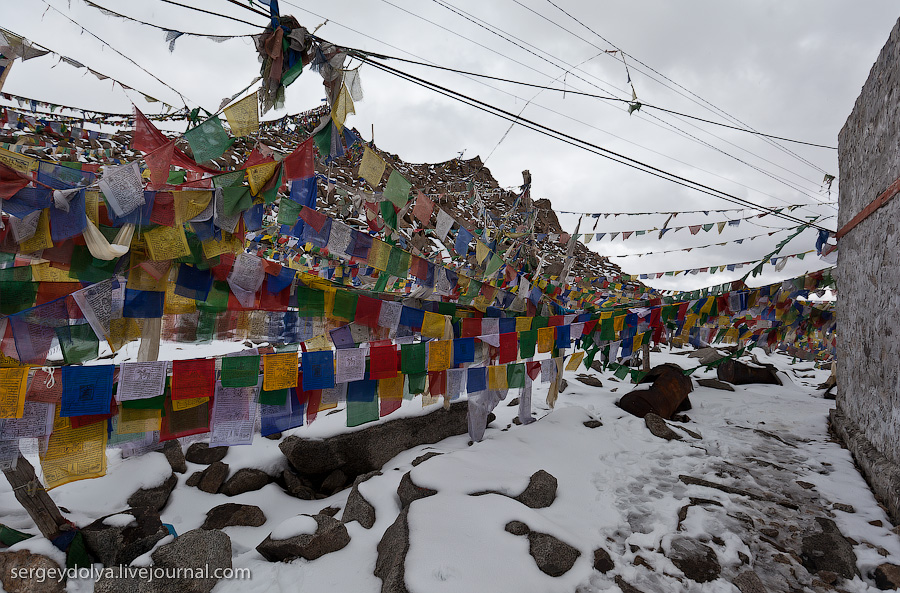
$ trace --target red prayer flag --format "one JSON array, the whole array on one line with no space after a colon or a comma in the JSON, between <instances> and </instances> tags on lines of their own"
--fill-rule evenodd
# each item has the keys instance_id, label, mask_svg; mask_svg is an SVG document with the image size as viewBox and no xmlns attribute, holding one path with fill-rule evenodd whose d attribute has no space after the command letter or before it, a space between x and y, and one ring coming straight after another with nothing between
<instances>
[{"instance_id":1,"label":"red prayer flag","mask_svg":"<svg viewBox=\"0 0 900 593\"><path fill-rule=\"evenodd\" d=\"M315 174L314 163L315 147L312 136L304 142L294 151L283 160L284 168L284 176L286 180L303 179L311 177Z\"/></svg>"},{"instance_id":2,"label":"red prayer flag","mask_svg":"<svg viewBox=\"0 0 900 593\"><path fill-rule=\"evenodd\" d=\"M138 108L134 105L135 121L135 126L132 139L132 148L145 153L151 153L171 141L161 131L156 128ZM198 164L175 146L172 163L187 170L209 173L221 173L216 169L209 168Z\"/></svg>"},{"instance_id":3,"label":"red prayer flag","mask_svg":"<svg viewBox=\"0 0 900 593\"><path fill-rule=\"evenodd\" d=\"M416 203L413 209L413 215L421 222L427 225L429 222L433 211L434 205L432 201L419 189L417 196Z\"/></svg>"},{"instance_id":4,"label":"red prayer flag","mask_svg":"<svg viewBox=\"0 0 900 593\"><path fill-rule=\"evenodd\" d=\"M505 364L517 360L518 354L518 333L514 332L510 332L508 333L500 334L499 359L499 364Z\"/></svg>"},{"instance_id":5,"label":"red prayer flag","mask_svg":"<svg viewBox=\"0 0 900 593\"><path fill-rule=\"evenodd\" d=\"M392 346L372 347L370 351L370 365L369 378L373 380L378 379L396 378L399 371L400 359L396 346Z\"/></svg>"},{"instance_id":6,"label":"red prayer flag","mask_svg":"<svg viewBox=\"0 0 900 593\"><path fill-rule=\"evenodd\" d=\"M20 190L24 188L31 182L30 178L0 162L0 199L9 199Z\"/></svg>"},{"instance_id":7,"label":"red prayer flag","mask_svg":"<svg viewBox=\"0 0 900 593\"><path fill-rule=\"evenodd\" d=\"M302 207L302 208L299 214L300 218L305 222L314 228L318 232L320 233L327 219L325 215L309 207Z\"/></svg>"},{"instance_id":8,"label":"red prayer flag","mask_svg":"<svg viewBox=\"0 0 900 593\"><path fill-rule=\"evenodd\" d=\"M477 337L482 335L482 318L462 318L462 326L461 337L465 338L468 337Z\"/></svg>"},{"instance_id":9,"label":"red prayer flag","mask_svg":"<svg viewBox=\"0 0 900 593\"><path fill-rule=\"evenodd\" d=\"M215 386L215 359L191 359L173 361L172 390L172 399L186 399L204 397L213 397Z\"/></svg>"},{"instance_id":10,"label":"red prayer flag","mask_svg":"<svg viewBox=\"0 0 900 593\"><path fill-rule=\"evenodd\" d=\"M151 173L151 178L150 189L159 189L164 187L167 183L171 164L174 157L175 141L173 140L161 146L152 152L145 154L144 159Z\"/></svg>"},{"instance_id":11,"label":"red prayer flag","mask_svg":"<svg viewBox=\"0 0 900 593\"><path fill-rule=\"evenodd\" d=\"M429 381L429 394L434 397L441 396L446 393L446 371L434 371L428 373Z\"/></svg>"},{"instance_id":12,"label":"red prayer flag","mask_svg":"<svg viewBox=\"0 0 900 593\"><path fill-rule=\"evenodd\" d=\"M364 295L359 295L357 303L356 312L354 321L359 324L374 328L378 327L378 322L382 304L381 300L372 298Z\"/></svg>"}]
</instances>

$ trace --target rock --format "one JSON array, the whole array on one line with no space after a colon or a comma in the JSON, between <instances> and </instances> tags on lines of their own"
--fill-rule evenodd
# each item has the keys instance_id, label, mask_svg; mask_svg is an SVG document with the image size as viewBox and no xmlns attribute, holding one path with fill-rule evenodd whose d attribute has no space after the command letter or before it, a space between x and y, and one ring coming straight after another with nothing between
<instances>
[{"instance_id":1,"label":"rock","mask_svg":"<svg viewBox=\"0 0 900 593\"><path fill-rule=\"evenodd\" d=\"M539 470L530 477L529 483L525 490L513 499L533 509L549 507L555 500L558 483L556 478L544 470Z\"/></svg>"},{"instance_id":2,"label":"rock","mask_svg":"<svg viewBox=\"0 0 900 593\"><path fill-rule=\"evenodd\" d=\"M591 429L603 426L602 422L599 420L593 419L583 422L584 427L591 428Z\"/></svg>"},{"instance_id":3,"label":"rock","mask_svg":"<svg viewBox=\"0 0 900 593\"><path fill-rule=\"evenodd\" d=\"M689 358L699 358L702 365L707 365L712 363L725 357L725 356L716 349L711 347L703 347L687 354Z\"/></svg>"},{"instance_id":4,"label":"rock","mask_svg":"<svg viewBox=\"0 0 900 593\"><path fill-rule=\"evenodd\" d=\"M509 522L505 525L505 531L517 536L527 536L531 531L529 527L523 522L514 520Z\"/></svg>"},{"instance_id":5,"label":"rock","mask_svg":"<svg viewBox=\"0 0 900 593\"><path fill-rule=\"evenodd\" d=\"M591 369L592 369L598 372L603 372L603 363L597 360L594 360L591 364Z\"/></svg>"},{"instance_id":6,"label":"rock","mask_svg":"<svg viewBox=\"0 0 900 593\"><path fill-rule=\"evenodd\" d=\"M603 548L599 548L594 551L593 569L605 573L613 569L615 565L607 551Z\"/></svg>"},{"instance_id":7,"label":"rock","mask_svg":"<svg viewBox=\"0 0 900 593\"><path fill-rule=\"evenodd\" d=\"M614 577L615 584L621 589L622 593L644 593L641 590L631 585L624 580L619 574Z\"/></svg>"},{"instance_id":8,"label":"rock","mask_svg":"<svg viewBox=\"0 0 900 593\"><path fill-rule=\"evenodd\" d=\"M255 548L270 562L283 561L289 561L299 558L313 560L327 554L344 548L350 541L350 537L344 524L327 515L319 514L313 516L317 524L316 532L312 534L303 534L282 540L272 539L271 534Z\"/></svg>"},{"instance_id":9,"label":"rock","mask_svg":"<svg viewBox=\"0 0 900 593\"><path fill-rule=\"evenodd\" d=\"M777 374L777 369L772 364L760 365L746 363L734 359L730 359L725 361L716 368L718 379L735 385L754 384L771 384L782 385L782 381Z\"/></svg>"},{"instance_id":10,"label":"rock","mask_svg":"<svg viewBox=\"0 0 900 593\"><path fill-rule=\"evenodd\" d=\"M193 463L207 465L221 461L226 455L228 451L228 446L215 447L210 448L208 443L198 442L190 445L185 455L186 461Z\"/></svg>"},{"instance_id":11,"label":"rock","mask_svg":"<svg viewBox=\"0 0 900 593\"><path fill-rule=\"evenodd\" d=\"M742 593L767 593L767 590L759 577L753 570L746 570L732 580L732 582L738 589Z\"/></svg>"},{"instance_id":12,"label":"rock","mask_svg":"<svg viewBox=\"0 0 900 593\"><path fill-rule=\"evenodd\" d=\"M288 459L291 465L300 475L326 475L339 467L350 478L380 469L388 461L400 453L420 445L435 443L448 437L468 433L467 402L452 402L448 411L438 406L434 412L420 416L396 419L350 433L344 433L325 439L306 439L295 436L287 436L278 446Z\"/></svg>"},{"instance_id":13,"label":"rock","mask_svg":"<svg viewBox=\"0 0 900 593\"><path fill-rule=\"evenodd\" d=\"M176 439L168 440L163 447L162 451L171 467L173 472L178 473L186 473L187 469L184 453L180 442Z\"/></svg>"},{"instance_id":14,"label":"rock","mask_svg":"<svg viewBox=\"0 0 900 593\"><path fill-rule=\"evenodd\" d=\"M721 381L717 379L707 378L697 379L698 385L705 387L722 390L730 391L734 392L735 390L733 386L728 383Z\"/></svg>"},{"instance_id":15,"label":"rock","mask_svg":"<svg viewBox=\"0 0 900 593\"><path fill-rule=\"evenodd\" d=\"M568 383L566 379L562 379L560 382L558 391L560 392L558 393L563 393L567 388L568 387Z\"/></svg>"},{"instance_id":16,"label":"rock","mask_svg":"<svg viewBox=\"0 0 900 593\"><path fill-rule=\"evenodd\" d=\"M102 517L81 529L85 545L89 553L106 567L132 563L134 559L151 550L158 541L170 534L161 522L158 513L153 509L142 507L127 510L113 515L133 515L134 521L126 526L107 525L103 521L112 515Z\"/></svg>"},{"instance_id":17,"label":"rock","mask_svg":"<svg viewBox=\"0 0 900 593\"><path fill-rule=\"evenodd\" d=\"M410 546L409 537L408 515L409 507L404 507L395 521L385 532L377 547L377 556L374 574L382 580L381 593L408 593L405 583L405 561Z\"/></svg>"},{"instance_id":18,"label":"rock","mask_svg":"<svg viewBox=\"0 0 900 593\"><path fill-rule=\"evenodd\" d=\"M773 538L777 538L779 534L778 530L774 528L759 528L759 532L768 537Z\"/></svg>"},{"instance_id":19,"label":"rock","mask_svg":"<svg viewBox=\"0 0 900 593\"><path fill-rule=\"evenodd\" d=\"M151 556L154 566L165 569L192 568L194 573L180 577L164 578L159 581L161 591L177 591L181 593L209 593L215 586L220 578L211 576L232 568L232 547L230 538L223 531L195 529L180 535L172 542L161 546L154 551ZM201 574L211 575L204 578Z\"/></svg>"},{"instance_id":20,"label":"rock","mask_svg":"<svg viewBox=\"0 0 900 593\"><path fill-rule=\"evenodd\" d=\"M372 472L358 477L354 481L347 499L342 518L342 522L346 524L351 521L356 521L364 528L369 529L373 526L376 520L376 514L373 505L359 492L359 484L377 475L381 475L381 472Z\"/></svg>"},{"instance_id":21,"label":"rock","mask_svg":"<svg viewBox=\"0 0 900 593\"><path fill-rule=\"evenodd\" d=\"M507 405L507 407L514 407L519 405L519 398L513 398Z\"/></svg>"},{"instance_id":22,"label":"rock","mask_svg":"<svg viewBox=\"0 0 900 593\"><path fill-rule=\"evenodd\" d=\"M419 456L411 462L411 466L415 467L427 460L431 458L442 454L440 453L431 451Z\"/></svg>"},{"instance_id":23,"label":"rock","mask_svg":"<svg viewBox=\"0 0 900 593\"><path fill-rule=\"evenodd\" d=\"M874 579L877 587L883 590L900 589L900 566L888 563L883 563L876 568L874 572Z\"/></svg>"},{"instance_id":24,"label":"rock","mask_svg":"<svg viewBox=\"0 0 900 593\"><path fill-rule=\"evenodd\" d=\"M266 522L266 518L263 512L258 506L232 503L227 503L214 507L208 511L204 522L200 529L208 530L213 529L221 529L228 526L246 526L257 527L262 525Z\"/></svg>"},{"instance_id":25,"label":"rock","mask_svg":"<svg viewBox=\"0 0 900 593\"><path fill-rule=\"evenodd\" d=\"M185 485L189 487L195 487L199 485L201 477L202 477L203 473L202 471L198 471L193 473L189 476L185 482Z\"/></svg>"},{"instance_id":26,"label":"rock","mask_svg":"<svg viewBox=\"0 0 900 593\"><path fill-rule=\"evenodd\" d=\"M320 489L324 492L329 493L333 493L341 489L347 482L347 475L339 469L334 469L323 481Z\"/></svg>"},{"instance_id":27,"label":"rock","mask_svg":"<svg viewBox=\"0 0 900 593\"><path fill-rule=\"evenodd\" d=\"M624 395L617 403L618 407L635 416L642 418L651 412L663 418L671 418L674 413L691 409L689 394L693 389L693 384L690 378L685 376L681 367L673 363L667 363L655 366L642 377L639 383L639 387ZM644 387L649 384L649 388Z\"/></svg>"},{"instance_id":28,"label":"rock","mask_svg":"<svg viewBox=\"0 0 900 593\"><path fill-rule=\"evenodd\" d=\"M264 438L271 440L280 440L283 436L281 432L279 432L270 434L264 436Z\"/></svg>"},{"instance_id":29,"label":"rock","mask_svg":"<svg viewBox=\"0 0 900 593\"><path fill-rule=\"evenodd\" d=\"M679 570L683 572L686 577L700 583L711 581L719 577L721 569L715 553L711 548L691 538L685 537L674 537L670 544L670 549L667 556Z\"/></svg>"},{"instance_id":30,"label":"rock","mask_svg":"<svg viewBox=\"0 0 900 593\"><path fill-rule=\"evenodd\" d=\"M528 535L529 541L529 553L534 559L539 569L550 576L557 577L567 572L574 564L580 554L578 550L553 536L548 534L531 531Z\"/></svg>"},{"instance_id":31,"label":"rock","mask_svg":"<svg viewBox=\"0 0 900 593\"><path fill-rule=\"evenodd\" d=\"M236 472L223 483L218 491L228 496L235 496L247 492L259 490L269 483L270 477L262 470L250 468L242 468Z\"/></svg>"},{"instance_id":32,"label":"rock","mask_svg":"<svg viewBox=\"0 0 900 593\"><path fill-rule=\"evenodd\" d=\"M587 375L582 375L575 378L585 385L596 387L603 387L601 380L593 376Z\"/></svg>"},{"instance_id":33,"label":"rock","mask_svg":"<svg viewBox=\"0 0 900 593\"><path fill-rule=\"evenodd\" d=\"M329 506L320 510L318 514L326 515L330 517L335 517L341 509L335 506Z\"/></svg>"},{"instance_id":34,"label":"rock","mask_svg":"<svg viewBox=\"0 0 900 593\"><path fill-rule=\"evenodd\" d=\"M178 478L172 473L161 485L151 488L142 488L133 493L127 500L127 504L132 508L145 507L157 512L161 511L166 505L173 490L177 484Z\"/></svg>"},{"instance_id":35,"label":"rock","mask_svg":"<svg viewBox=\"0 0 900 593\"><path fill-rule=\"evenodd\" d=\"M60 581L56 578L48 578L40 583L37 579L19 578L12 578L12 571L17 569L17 573L35 571L30 574L55 574L48 571L62 570L54 560L46 556L32 553L26 550L21 550L14 552L0 552L0 580L4 591L11 593L63 593L66 589L65 583Z\"/></svg>"},{"instance_id":36,"label":"rock","mask_svg":"<svg viewBox=\"0 0 900 593\"><path fill-rule=\"evenodd\" d=\"M815 485L811 483L804 481L798 480L794 482L799 485L802 488L808 490L815 488Z\"/></svg>"},{"instance_id":37,"label":"rock","mask_svg":"<svg viewBox=\"0 0 900 593\"><path fill-rule=\"evenodd\" d=\"M834 584L838 581L840 577L835 572L824 570L817 572L816 576L819 580L826 584Z\"/></svg>"},{"instance_id":38,"label":"rock","mask_svg":"<svg viewBox=\"0 0 900 593\"><path fill-rule=\"evenodd\" d=\"M668 440L682 440L682 437L673 431L660 416L649 411L644 417L645 423L647 427L653 435Z\"/></svg>"},{"instance_id":39,"label":"rock","mask_svg":"<svg viewBox=\"0 0 900 593\"><path fill-rule=\"evenodd\" d=\"M286 493L299 499L304 500L314 500L316 493L309 482L293 473L290 469L285 469L282 476Z\"/></svg>"},{"instance_id":40,"label":"rock","mask_svg":"<svg viewBox=\"0 0 900 593\"><path fill-rule=\"evenodd\" d=\"M834 509L848 513L855 513L855 509L852 505L848 504L840 503L836 503L832 505Z\"/></svg>"},{"instance_id":41,"label":"rock","mask_svg":"<svg viewBox=\"0 0 900 593\"><path fill-rule=\"evenodd\" d=\"M814 574L820 571L831 571L847 579L852 579L856 574L856 556L850 543L841 533L832 519L817 517L816 519L823 532L802 537L801 558L804 566L809 572Z\"/></svg>"},{"instance_id":42,"label":"rock","mask_svg":"<svg viewBox=\"0 0 900 593\"><path fill-rule=\"evenodd\" d=\"M229 473L229 466L217 460L207 467L201 474L198 486L201 491L216 494L224 482Z\"/></svg>"},{"instance_id":43,"label":"rock","mask_svg":"<svg viewBox=\"0 0 900 593\"><path fill-rule=\"evenodd\" d=\"M401 508L405 509L416 500L437 494L437 491L427 488L419 487L412 481L411 472L407 472L402 478L398 486L397 493L401 504Z\"/></svg>"}]
</instances>

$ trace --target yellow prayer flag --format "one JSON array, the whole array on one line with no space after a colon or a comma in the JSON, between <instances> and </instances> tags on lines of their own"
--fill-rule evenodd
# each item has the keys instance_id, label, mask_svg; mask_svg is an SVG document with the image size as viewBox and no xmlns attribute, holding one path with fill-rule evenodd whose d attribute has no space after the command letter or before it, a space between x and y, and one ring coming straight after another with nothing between
<instances>
[{"instance_id":1,"label":"yellow prayer flag","mask_svg":"<svg viewBox=\"0 0 900 593\"><path fill-rule=\"evenodd\" d=\"M344 123L348 115L355 114L355 109L353 101L346 86L342 85L341 89L337 97L333 106L331 115L333 120L339 131L343 129Z\"/></svg>"},{"instance_id":2,"label":"yellow prayer flag","mask_svg":"<svg viewBox=\"0 0 900 593\"><path fill-rule=\"evenodd\" d=\"M116 430L117 434L133 434L160 430L161 426L161 410L147 409L133 409L132 408L120 408Z\"/></svg>"},{"instance_id":3,"label":"yellow prayer flag","mask_svg":"<svg viewBox=\"0 0 900 593\"><path fill-rule=\"evenodd\" d=\"M532 318L523 316L516 318L516 327L515 331L517 332L530 331L532 322Z\"/></svg>"},{"instance_id":4,"label":"yellow prayer flag","mask_svg":"<svg viewBox=\"0 0 900 593\"><path fill-rule=\"evenodd\" d=\"M372 149L366 146L361 161L357 176L362 178L374 189L380 185L386 166L385 161Z\"/></svg>"},{"instance_id":5,"label":"yellow prayer flag","mask_svg":"<svg viewBox=\"0 0 900 593\"><path fill-rule=\"evenodd\" d=\"M585 355L584 351L578 351L573 353L564 370L571 371L576 371L581 363Z\"/></svg>"},{"instance_id":6,"label":"yellow prayer flag","mask_svg":"<svg viewBox=\"0 0 900 593\"><path fill-rule=\"evenodd\" d=\"M136 318L123 318L114 318L110 320L110 329L108 341L113 351L117 351L126 344L141 337L141 328Z\"/></svg>"},{"instance_id":7,"label":"yellow prayer flag","mask_svg":"<svg viewBox=\"0 0 900 593\"><path fill-rule=\"evenodd\" d=\"M332 344L326 334L321 334L305 342L308 351L331 350Z\"/></svg>"},{"instance_id":8,"label":"yellow prayer flag","mask_svg":"<svg viewBox=\"0 0 900 593\"><path fill-rule=\"evenodd\" d=\"M177 399L171 400L172 408L173 411L181 411L193 408L201 405L209 401L209 397L195 397L197 398Z\"/></svg>"},{"instance_id":9,"label":"yellow prayer flag","mask_svg":"<svg viewBox=\"0 0 900 593\"><path fill-rule=\"evenodd\" d=\"M157 261L169 260L190 255L190 249L185 235L183 226L178 224L174 227L159 226L146 232L144 236L146 240L150 258Z\"/></svg>"},{"instance_id":10,"label":"yellow prayer flag","mask_svg":"<svg viewBox=\"0 0 900 593\"><path fill-rule=\"evenodd\" d=\"M20 367L16 368L0 368L0 417L5 419L22 418L23 415L28 374L29 367Z\"/></svg>"},{"instance_id":11,"label":"yellow prayer flag","mask_svg":"<svg viewBox=\"0 0 900 593\"><path fill-rule=\"evenodd\" d=\"M488 366L488 388L494 390L502 390L508 388L507 373L507 365Z\"/></svg>"},{"instance_id":12,"label":"yellow prayer flag","mask_svg":"<svg viewBox=\"0 0 900 593\"><path fill-rule=\"evenodd\" d=\"M378 395L381 400L402 400L403 396L403 391L405 376L399 374L396 378L391 378L379 379L378 384Z\"/></svg>"},{"instance_id":13,"label":"yellow prayer flag","mask_svg":"<svg viewBox=\"0 0 900 593\"><path fill-rule=\"evenodd\" d=\"M429 354L428 365L428 371L444 371L451 367L452 345L452 340L434 340L428 343L428 350Z\"/></svg>"},{"instance_id":14,"label":"yellow prayer flag","mask_svg":"<svg viewBox=\"0 0 900 593\"><path fill-rule=\"evenodd\" d=\"M625 315L621 315L614 318L614 331L618 333L624 330Z\"/></svg>"},{"instance_id":15,"label":"yellow prayer flag","mask_svg":"<svg viewBox=\"0 0 900 593\"><path fill-rule=\"evenodd\" d=\"M246 174L250 187L252 195L257 195L276 172L279 165L279 162L268 162L246 168Z\"/></svg>"},{"instance_id":16,"label":"yellow prayer flag","mask_svg":"<svg viewBox=\"0 0 900 593\"><path fill-rule=\"evenodd\" d=\"M546 327L538 329L537 336L537 345L539 353L544 353L552 351L555 334L555 327Z\"/></svg>"},{"instance_id":17,"label":"yellow prayer flag","mask_svg":"<svg viewBox=\"0 0 900 593\"><path fill-rule=\"evenodd\" d=\"M207 207L213 196L213 192L206 190L185 190L173 192L176 220L176 224L183 224L202 213Z\"/></svg>"},{"instance_id":18,"label":"yellow prayer flag","mask_svg":"<svg viewBox=\"0 0 900 593\"><path fill-rule=\"evenodd\" d=\"M57 409L57 418L60 422L55 422L46 451L40 457L41 467L43 472L45 488L49 490L58 486L77 480L95 478L106 474L106 457L107 429L106 422L96 422L73 430L65 418L59 418Z\"/></svg>"},{"instance_id":19,"label":"yellow prayer flag","mask_svg":"<svg viewBox=\"0 0 900 593\"><path fill-rule=\"evenodd\" d=\"M476 258L479 263L483 262L490 254L490 250L488 246L476 239Z\"/></svg>"},{"instance_id":20,"label":"yellow prayer flag","mask_svg":"<svg viewBox=\"0 0 900 593\"><path fill-rule=\"evenodd\" d=\"M296 387L298 379L298 356L296 352L288 352L290 353L270 354L263 356L263 389L267 391L272 391L285 388Z\"/></svg>"},{"instance_id":21,"label":"yellow prayer flag","mask_svg":"<svg viewBox=\"0 0 900 593\"><path fill-rule=\"evenodd\" d=\"M31 266L32 270L33 281L38 282L80 282L76 279L71 277L67 271L51 266L50 263L46 263Z\"/></svg>"},{"instance_id":22,"label":"yellow prayer flag","mask_svg":"<svg viewBox=\"0 0 900 593\"><path fill-rule=\"evenodd\" d=\"M257 93L253 93L223 110L231 129L232 135L236 137L249 135L258 131L259 127L258 100Z\"/></svg>"},{"instance_id":23,"label":"yellow prayer flag","mask_svg":"<svg viewBox=\"0 0 900 593\"><path fill-rule=\"evenodd\" d=\"M85 207L87 216L94 225L99 227L99 212L100 192L95 190L85 191Z\"/></svg>"},{"instance_id":24,"label":"yellow prayer flag","mask_svg":"<svg viewBox=\"0 0 900 593\"><path fill-rule=\"evenodd\" d=\"M164 314L171 315L189 314L197 311L196 300L176 294L174 289L176 285L174 282L166 282L164 305Z\"/></svg>"},{"instance_id":25,"label":"yellow prayer flag","mask_svg":"<svg viewBox=\"0 0 900 593\"><path fill-rule=\"evenodd\" d=\"M633 350L636 350L642 346L643 342L644 333L639 333L633 337Z\"/></svg>"},{"instance_id":26,"label":"yellow prayer flag","mask_svg":"<svg viewBox=\"0 0 900 593\"><path fill-rule=\"evenodd\" d=\"M19 252L24 254L31 253L45 249L53 248L53 243L50 231L49 209L44 209L40 212L37 228L33 236L19 244Z\"/></svg>"},{"instance_id":27,"label":"yellow prayer flag","mask_svg":"<svg viewBox=\"0 0 900 593\"><path fill-rule=\"evenodd\" d=\"M225 253L240 253L243 249L243 241L236 235L232 235L223 231L221 242L214 239L209 239L201 243L204 255L207 259L211 259Z\"/></svg>"},{"instance_id":28,"label":"yellow prayer flag","mask_svg":"<svg viewBox=\"0 0 900 593\"><path fill-rule=\"evenodd\" d=\"M0 163L4 164L20 173L30 176L29 173L37 169L39 163L38 159L22 154L0 148Z\"/></svg>"},{"instance_id":29,"label":"yellow prayer flag","mask_svg":"<svg viewBox=\"0 0 900 593\"><path fill-rule=\"evenodd\" d=\"M444 315L426 311L424 314L424 319L421 332L423 336L436 338L440 338L444 337L445 319Z\"/></svg>"}]
</instances>

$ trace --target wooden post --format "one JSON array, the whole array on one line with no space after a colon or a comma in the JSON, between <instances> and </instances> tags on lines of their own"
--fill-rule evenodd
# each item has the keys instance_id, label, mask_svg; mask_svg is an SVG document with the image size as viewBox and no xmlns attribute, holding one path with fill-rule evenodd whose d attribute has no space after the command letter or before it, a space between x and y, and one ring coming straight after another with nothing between
<instances>
[{"instance_id":1,"label":"wooden post","mask_svg":"<svg viewBox=\"0 0 900 593\"><path fill-rule=\"evenodd\" d=\"M64 519L58 508L37 478L33 466L20 454L17 460L16 469L4 470L3 472L12 487L15 496L18 501L29 514L44 537L51 541L59 536L61 532L71 529L70 523Z\"/></svg>"},{"instance_id":2,"label":"wooden post","mask_svg":"<svg viewBox=\"0 0 900 593\"><path fill-rule=\"evenodd\" d=\"M646 372L651 370L650 363L650 346L649 342L644 342L642 345L642 350L643 364L642 371Z\"/></svg>"}]
</instances>

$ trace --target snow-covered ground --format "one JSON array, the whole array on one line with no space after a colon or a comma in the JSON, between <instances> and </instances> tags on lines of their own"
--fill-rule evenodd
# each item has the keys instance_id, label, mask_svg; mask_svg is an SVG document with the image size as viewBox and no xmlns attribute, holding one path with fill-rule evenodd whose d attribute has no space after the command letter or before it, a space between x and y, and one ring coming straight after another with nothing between
<instances>
[{"instance_id":1,"label":"snow-covered ground","mask_svg":"<svg viewBox=\"0 0 900 593\"><path fill-rule=\"evenodd\" d=\"M519 393L511 390L481 442L471 444L466 434L409 450L392 459L378 475L360 485L360 491L376 510L376 522L370 530L348 522L351 541L345 548L312 561L267 562L254 548L273 531L299 514L314 514L328 506L344 507L349 488L324 500L302 501L287 495L276 483L233 497L208 493L183 485L188 476L205 466L189 464L161 517L180 533L200 527L209 508L229 502L259 505L268 519L261 527L225 527L232 540L235 567L252 569L252 581L219 581L215 593L322 591L378 592L382 583L373 573L379 540L401 511L396 487L408 471L416 485L437 490L437 495L415 501L409 508L410 546L405 565L407 586L412 593L565 592L617 591L616 575L643 591L735 592L731 579L742 570L754 568L770 591L788 590L788 586L823 590L787 551L799 549L799 538L815 530L813 516L831 516L845 536L854 540L860 575L867 575L882 562L900 563L900 539L854 466L850 453L829 437L826 416L834 404L815 389L829 374L780 355L768 356L756 349L759 360L776 364L786 385L737 386L733 392L695 386L687 428L703 436L697 440L671 423L684 440L666 441L650 434L643 421L618 409L614 403L633 387L608 373L587 372L602 379L603 387L585 386L567 371L568 386L551 411L544 402L548 384L534 383L534 414L540 420L524 427L512 423L518 407L506 405ZM111 451L107 476L57 487L50 494L79 526L127 507L125 500L136 489L161 483L171 470L160 452L123 460ZM528 539L503 530L511 520L523 521L533 530L553 535L581 552L573 567L560 577L552 577L540 571L528 552ZM675 534L694 538L714 549L722 577L702 585L687 579L666 555ZM275 441L257 437L252 446L232 447L224 459L231 471L252 466L276 476L287 464ZM515 497L528 485L529 476L541 468L558 479L557 499L547 508L533 509L501 494L470 495L490 490ZM17 529L35 529L4 481L0 486L2 522ZM321 414L314 424L285 433L317 438L344 431L345 413ZM690 476L732 486L798 506L761 501L707 487L685 484L678 476ZM698 360L664 352L651 354L653 365L672 361L688 369ZM594 550L606 549L616 566L605 574L593 569ZM845 591L877 591L867 576L839 583ZM422 410L420 398L404 402L396 416L437 411L438 405ZM91 591L90 582L69 582L69 591ZM280 530L286 533L309 526L295 519ZM412 461L427 451L441 453L414 467ZM583 422L599 419L603 426L588 429ZM715 377L715 371L697 372L693 378ZM852 505L854 513L833 508L837 504Z\"/></svg>"}]
</instances>

